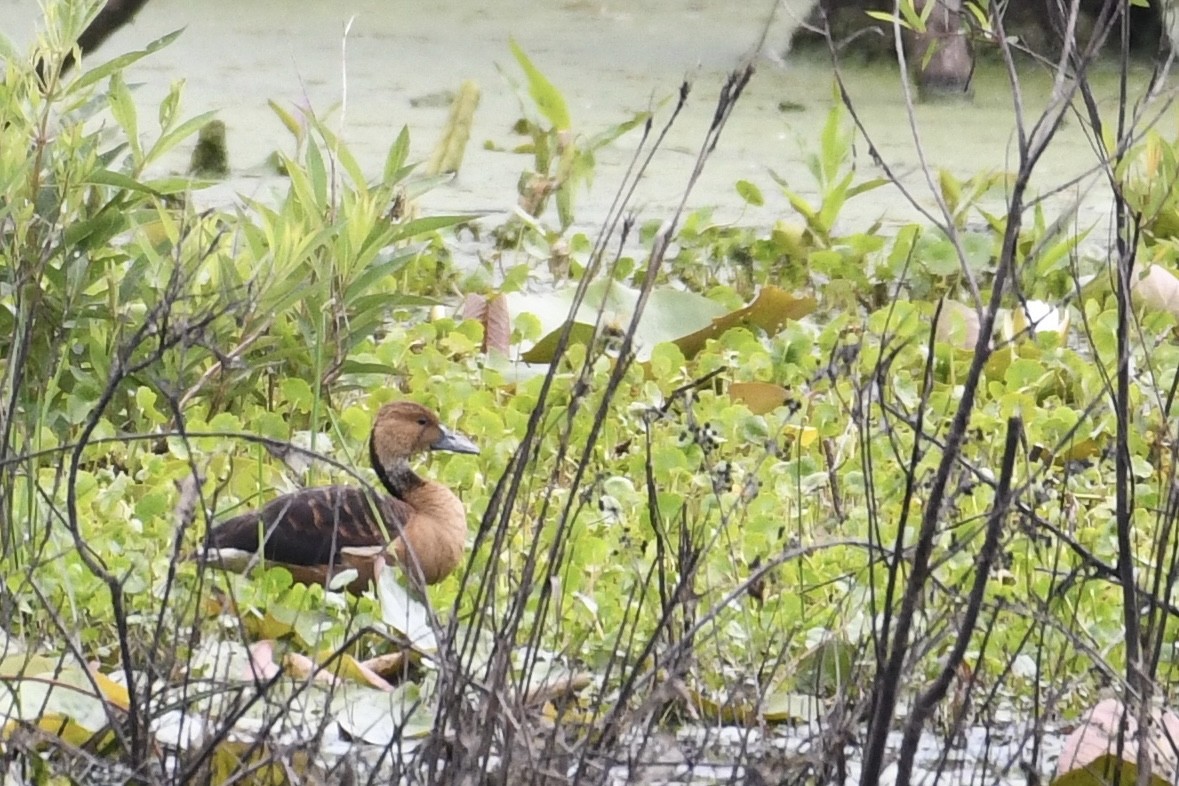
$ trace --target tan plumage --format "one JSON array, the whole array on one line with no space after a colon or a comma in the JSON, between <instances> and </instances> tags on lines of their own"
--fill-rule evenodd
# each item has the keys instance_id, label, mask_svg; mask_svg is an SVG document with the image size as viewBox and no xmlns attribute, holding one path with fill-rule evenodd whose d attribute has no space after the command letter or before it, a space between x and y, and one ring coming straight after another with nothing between
<instances>
[{"instance_id":1,"label":"tan plumage","mask_svg":"<svg viewBox=\"0 0 1179 786\"><path fill-rule=\"evenodd\" d=\"M441 581L461 563L467 538L466 513L461 501L445 485L420 478L407 463L413 455L432 449L475 454L479 450L467 436L445 429L431 410L412 402L394 402L379 409L370 440L370 460L388 494L380 494L358 487L340 485L306 489L274 499L260 509L228 519L207 533L206 551L225 548L257 553L260 531L263 535L262 552L268 562L286 566L298 582L325 583L344 569L355 568L360 574L348 587L357 594L369 585L386 554L391 556L417 580L430 584Z\"/></svg>"}]
</instances>

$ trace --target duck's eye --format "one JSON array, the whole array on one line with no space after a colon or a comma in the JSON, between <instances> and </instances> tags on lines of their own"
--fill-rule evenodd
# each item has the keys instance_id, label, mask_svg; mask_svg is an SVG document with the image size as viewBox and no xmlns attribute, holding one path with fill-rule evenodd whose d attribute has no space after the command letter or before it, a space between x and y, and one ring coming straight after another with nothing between
<instances>
[{"instance_id":1,"label":"duck's eye","mask_svg":"<svg viewBox=\"0 0 1179 786\"><path fill-rule=\"evenodd\" d=\"M426 417L422 416L417 419L417 424L420 426L424 426L428 425L428 421Z\"/></svg>"}]
</instances>

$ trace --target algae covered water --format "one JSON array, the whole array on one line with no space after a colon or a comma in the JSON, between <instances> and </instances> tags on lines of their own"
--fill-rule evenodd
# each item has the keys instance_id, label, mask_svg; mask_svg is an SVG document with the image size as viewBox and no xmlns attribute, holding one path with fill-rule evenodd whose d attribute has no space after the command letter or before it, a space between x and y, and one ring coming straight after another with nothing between
<instances>
[{"instance_id":1,"label":"algae covered water","mask_svg":"<svg viewBox=\"0 0 1179 786\"><path fill-rule=\"evenodd\" d=\"M151 0L136 20L89 58L95 63L184 27L177 42L134 67L127 78L141 83L136 94L148 118L173 81L184 79L186 112L217 110L228 129L232 177L199 197L218 203L240 194L261 197L281 184L264 163L274 149L292 150L292 138L266 104L271 99L287 107L308 106L329 117L365 168L376 176L387 148L403 125L409 128L415 157L426 159L447 122L446 94L473 79L482 95L463 168L454 181L423 196L424 210L505 214L513 209L520 173L530 165L530 157L503 151L522 141L510 131L523 108L511 81L524 81L508 47L513 38L567 98L576 131L591 136L646 109L668 108L684 78L693 84L690 102L631 203L644 219L664 219L679 202L725 76L755 49L769 10L698 0L536 3L508 0L477 6L457 0L437 0L427 12L407 0L207 2L196 5L175 0ZM919 105L910 124L900 77L894 66L848 66L843 75L873 146L909 191L917 208L891 188L850 201L839 218L850 227L908 222L937 207L922 165L958 174L1015 169L1014 112L1007 78L998 68L980 67L973 103ZM771 169L804 196L816 194L816 185L805 164L835 98L831 65L814 59L788 59L783 66L763 58L688 206L714 208L714 219L765 226L792 213L770 175ZM1102 224L1108 209L1108 188L1095 171L1095 155L1080 122L1065 127L1042 163L1034 186L1063 206L1078 200L1080 228ZM575 223L586 230L600 225L641 135L634 130L598 155L593 187L578 198ZM29 42L39 24L40 6L36 0L0 0L5 33L19 45ZM1047 74L1028 67L1022 75L1025 118L1033 118L1046 103L1052 85ZM747 207L733 187L737 180L753 181L767 197L765 207ZM864 179L883 176L862 137L857 143L857 170ZM1113 107L1115 64L1096 80L1107 106ZM1175 122L1163 99L1154 103L1165 133L1173 133ZM785 45L781 22L771 29L767 47L776 51ZM1130 83L1145 86L1145 68L1132 73ZM187 163L179 153L169 165L181 172Z\"/></svg>"}]
</instances>

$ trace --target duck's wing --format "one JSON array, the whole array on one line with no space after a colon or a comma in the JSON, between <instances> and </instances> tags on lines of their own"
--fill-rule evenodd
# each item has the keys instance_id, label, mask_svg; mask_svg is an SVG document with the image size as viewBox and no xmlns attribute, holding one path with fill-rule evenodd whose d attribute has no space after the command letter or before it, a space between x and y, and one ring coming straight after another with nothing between
<instances>
[{"instance_id":1,"label":"duck's wing","mask_svg":"<svg viewBox=\"0 0 1179 786\"><path fill-rule=\"evenodd\" d=\"M249 552L258 552L260 533L263 538L263 554L267 560L294 565L317 566L338 563L339 549L346 547L383 546L398 535L399 529L409 518L413 511L409 505L386 495L378 496L354 486L330 486L307 489L275 499L258 510L228 519L209 532L206 545L208 549L236 549Z\"/></svg>"}]
</instances>

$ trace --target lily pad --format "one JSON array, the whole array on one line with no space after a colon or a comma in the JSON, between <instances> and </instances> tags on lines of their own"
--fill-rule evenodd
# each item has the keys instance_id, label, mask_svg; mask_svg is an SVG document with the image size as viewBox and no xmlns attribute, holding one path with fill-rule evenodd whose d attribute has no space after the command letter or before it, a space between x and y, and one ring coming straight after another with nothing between
<instances>
[{"instance_id":1,"label":"lily pad","mask_svg":"<svg viewBox=\"0 0 1179 786\"><path fill-rule=\"evenodd\" d=\"M761 714L762 719L769 723L809 723L817 720L821 717L824 710L823 704L817 696L785 691L767 693L762 703Z\"/></svg>"},{"instance_id":2,"label":"lily pad","mask_svg":"<svg viewBox=\"0 0 1179 786\"><path fill-rule=\"evenodd\" d=\"M342 711L336 716L336 720L342 730L353 739L380 746L387 746L404 741L423 737L433 729L433 709L421 701L418 685L407 683L390 692L374 691L356 687L346 692L347 698L342 704Z\"/></svg>"},{"instance_id":3,"label":"lily pad","mask_svg":"<svg viewBox=\"0 0 1179 786\"><path fill-rule=\"evenodd\" d=\"M392 568L385 566L379 574L376 586L382 620L393 629L403 634L420 650L427 653L437 652L438 647L437 640L431 625L427 608L410 594L408 590L399 580Z\"/></svg>"},{"instance_id":4,"label":"lily pad","mask_svg":"<svg viewBox=\"0 0 1179 786\"><path fill-rule=\"evenodd\" d=\"M676 289L664 288L652 291L636 330L636 357L641 362L648 360L655 345L664 342L674 343L688 359L698 353L708 341L735 327L755 328L771 334L778 332L791 320L800 318L814 311L817 301L808 297L798 297L776 287L765 287L751 304L728 313L723 306L701 295ZM543 338L520 357L530 363L548 363L553 359L562 328L571 320L571 341L585 344L593 340L600 312L602 329L620 333L626 330L639 302L639 291L610 280L591 283L581 305L570 319L576 290L569 288L541 295L509 295L511 314L531 313L541 322Z\"/></svg>"},{"instance_id":5,"label":"lily pad","mask_svg":"<svg viewBox=\"0 0 1179 786\"><path fill-rule=\"evenodd\" d=\"M720 337L724 332L737 327L753 327L772 335L783 329L789 321L801 319L814 311L818 302L812 297L799 297L777 287L769 286L763 288L753 302L747 306L714 319L710 325L674 341L688 359L704 348L707 340Z\"/></svg>"},{"instance_id":6,"label":"lily pad","mask_svg":"<svg viewBox=\"0 0 1179 786\"><path fill-rule=\"evenodd\" d=\"M75 745L86 744L95 734L106 730L111 717L109 710L114 707L126 710L130 704L126 688L106 676L81 664L38 655L16 654L0 659L0 674L8 688L0 694L0 717L5 719L2 731L6 736L17 729L22 721L32 724Z\"/></svg>"}]
</instances>

